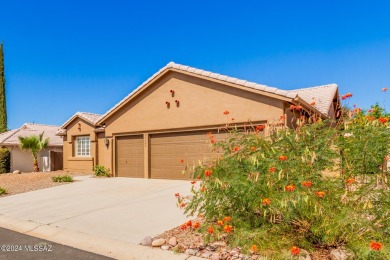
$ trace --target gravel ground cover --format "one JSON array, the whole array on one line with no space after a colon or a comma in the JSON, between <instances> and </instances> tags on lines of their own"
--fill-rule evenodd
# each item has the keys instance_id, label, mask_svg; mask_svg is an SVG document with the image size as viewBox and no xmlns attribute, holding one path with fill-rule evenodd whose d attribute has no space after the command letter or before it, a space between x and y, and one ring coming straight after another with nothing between
<instances>
[{"instance_id":1,"label":"gravel ground cover","mask_svg":"<svg viewBox=\"0 0 390 260\"><path fill-rule=\"evenodd\" d=\"M73 173L62 171L55 171L53 172L38 172L15 174L17 173L10 173L0 174L0 187L5 189L7 193L1 196L7 196L46 188L67 184L63 183L53 182L52 177L57 176L69 175L73 177L83 175L90 175L93 173Z\"/></svg>"}]
</instances>

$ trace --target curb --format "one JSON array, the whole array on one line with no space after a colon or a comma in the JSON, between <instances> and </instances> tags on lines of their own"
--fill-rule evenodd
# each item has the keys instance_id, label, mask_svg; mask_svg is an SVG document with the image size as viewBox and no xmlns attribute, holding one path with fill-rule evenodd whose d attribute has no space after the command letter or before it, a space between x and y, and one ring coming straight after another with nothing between
<instances>
[{"instance_id":1,"label":"curb","mask_svg":"<svg viewBox=\"0 0 390 260\"><path fill-rule=\"evenodd\" d=\"M89 234L65 229L54 226L28 221L11 218L0 214L0 227L28 235L47 240L82 250L98 254L116 259L122 259L127 260L131 259L170 260L181 260L190 259L188 260L203 259L198 257L190 256L183 254L175 254L171 251L164 251L160 249L155 249L119 240L105 238Z\"/></svg>"}]
</instances>

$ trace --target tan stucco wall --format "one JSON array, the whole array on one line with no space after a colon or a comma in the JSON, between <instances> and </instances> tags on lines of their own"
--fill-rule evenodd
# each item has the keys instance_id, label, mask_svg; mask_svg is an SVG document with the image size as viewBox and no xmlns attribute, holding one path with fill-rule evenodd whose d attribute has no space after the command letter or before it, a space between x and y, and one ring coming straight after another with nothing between
<instances>
[{"instance_id":1,"label":"tan stucco wall","mask_svg":"<svg viewBox=\"0 0 390 260\"><path fill-rule=\"evenodd\" d=\"M106 136L111 137L113 134L135 132L160 131L171 129L201 128L214 125L217 126L223 125L229 119L233 117L237 123L251 121L253 122L273 119L278 117L283 114L283 101L237 89L212 81L173 72L169 72L161 78L128 104L121 109L106 120ZM226 110L230 112L228 119L223 113ZM175 97L171 96L170 90L175 90ZM170 102L170 109L167 108L166 102ZM179 101L179 107L176 106L175 100Z\"/></svg>"},{"instance_id":2,"label":"tan stucco wall","mask_svg":"<svg viewBox=\"0 0 390 260\"><path fill-rule=\"evenodd\" d=\"M111 164L110 166L111 160L111 152L112 140L109 139L108 147L107 145L106 147L105 140L105 134L103 133L99 133L97 137L98 137L98 145L97 164L101 165L107 168L111 168Z\"/></svg>"},{"instance_id":3,"label":"tan stucco wall","mask_svg":"<svg viewBox=\"0 0 390 260\"><path fill-rule=\"evenodd\" d=\"M68 125L67 130L67 134L64 140L63 153L64 151L64 170L69 171L92 171L94 164L95 166L96 161L97 145L98 145L96 135L94 131L94 127L87 122L79 118L76 118ZM73 146L76 136L90 136L91 144L91 157L74 157L74 148Z\"/></svg>"},{"instance_id":4,"label":"tan stucco wall","mask_svg":"<svg viewBox=\"0 0 390 260\"><path fill-rule=\"evenodd\" d=\"M114 166L113 140L117 135L139 133L166 132L194 129L206 129L212 127L219 127L234 119L234 123L260 122L277 120L284 112L284 101L238 89L215 82L173 72L170 72L151 85L142 93L105 121L105 135L111 141L108 149L102 145L99 137L99 148L98 163L110 169L112 173L115 171ZM226 110L231 113L227 116L222 113ZM171 107L167 108L166 102L170 102ZM174 90L174 98L169 90ZM179 100L179 106L176 105L175 100Z\"/></svg>"}]
</instances>

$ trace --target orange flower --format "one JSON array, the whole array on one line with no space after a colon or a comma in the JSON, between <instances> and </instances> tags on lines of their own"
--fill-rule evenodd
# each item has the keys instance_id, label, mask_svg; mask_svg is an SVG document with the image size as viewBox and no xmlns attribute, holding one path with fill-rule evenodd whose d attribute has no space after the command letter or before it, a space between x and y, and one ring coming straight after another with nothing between
<instances>
[{"instance_id":1,"label":"orange flower","mask_svg":"<svg viewBox=\"0 0 390 260\"><path fill-rule=\"evenodd\" d=\"M201 189L202 192L205 192L206 191L206 187L202 186Z\"/></svg>"},{"instance_id":2,"label":"orange flower","mask_svg":"<svg viewBox=\"0 0 390 260\"><path fill-rule=\"evenodd\" d=\"M212 132L211 131L206 134L209 136L213 135L212 134Z\"/></svg>"},{"instance_id":3,"label":"orange flower","mask_svg":"<svg viewBox=\"0 0 390 260\"><path fill-rule=\"evenodd\" d=\"M374 121L375 119L375 117L371 116L366 116L366 119L369 121Z\"/></svg>"},{"instance_id":4,"label":"orange flower","mask_svg":"<svg viewBox=\"0 0 390 260\"><path fill-rule=\"evenodd\" d=\"M210 142L213 144L217 143L216 142L216 140L214 139L210 139Z\"/></svg>"},{"instance_id":5,"label":"orange flower","mask_svg":"<svg viewBox=\"0 0 390 260\"><path fill-rule=\"evenodd\" d=\"M381 91L383 92L385 92L389 89L387 88L382 88Z\"/></svg>"},{"instance_id":6,"label":"orange flower","mask_svg":"<svg viewBox=\"0 0 390 260\"><path fill-rule=\"evenodd\" d=\"M302 186L307 187L311 187L312 186L312 182L310 181L304 181L300 184L302 184Z\"/></svg>"},{"instance_id":7,"label":"orange flower","mask_svg":"<svg viewBox=\"0 0 390 260\"><path fill-rule=\"evenodd\" d=\"M182 159L181 158L180 163L184 163L184 160Z\"/></svg>"},{"instance_id":8,"label":"orange flower","mask_svg":"<svg viewBox=\"0 0 390 260\"><path fill-rule=\"evenodd\" d=\"M324 197L326 193L323 191L319 191L315 192L315 195L318 197L323 198Z\"/></svg>"},{"instance_id":9,"label":"orange flower","mask_svg":"<svg viewBox=\"0 0 390 260\"><path fill-rule=\"evenodd\" d=\"M372 250L379 251L382 249L382 243L373 241L370 242L370 247Z\"/></svg>"},{"instance_id":10,"label":"orange flower","mask_svg":"<svg viewBox=\"0 0 390 260\"><path fill-rule=\"evenodd\" d=\"M182 208L186 206L186 204L185 203L181 203L180 206Z\"/></svg>"},{"instance_id":11,"label":"orange flower","mask_svg":"<svg viewBox=\"0 0 390 260\"><path fill-rule=\"evenodd\" d=\"M309 104L312 106L313 106L317 103L315 102L314 101Z\"/></svg>"},{"instance_id":12,"label":"orange flower","mask_svg":"<svg viewBox=\"0 0 390 260\"><path fill-rule=\"evenodd\" d=\"M257 132L261 131L265 129L265 125L260 125L256 126L256 132L259 133Z\"/></svg>"},{"instance_id":13,"label":"orange flower","mask_svg":"<svg viewBox=\"0 0 390 260\"><path fill-rule=\"evenodd\" d=\"M345 96L347 97L345 98L351 98L352 96L352 94L351 93L347 93Z\"/></svg>"},{"instance_id":14,"label":"orange flower","mask_svg":"<svg viewBox=\"0 0 390 260\"><path fill-rule=\"evenodd\" d=\"M384 124L388 122L388 119L386 118L381 117L377 120L381 123Z\"/></svg>"},{"instance_id":15,"label":"orange flower","mask_svg":"<svg viewBox=\"0 0 390 260\"><path fill-rule=\"evenodd\" d=\"M270 167L269 170L269 172L274 173L276 171L276 167Z\"/></svg>"},{"instance_id":16,"label":"orange flower","mask_svg":"<svg viewBox=\"0 0 390 260\"><path fill-rule=\"evenodd\" d=\"M211 176L212 172L211 170L207 170L206 169L205 174L207 177Z\"/></svg>"},{"instance_id":17,"label":"orange flower","mask_svg":"<svg viewBox=\"0 0 390 260\"><path fill-rule=\"evenodd\" d=\"M179 193L175 193L175 197L179 197L181 195Z\"/></svg>"},{"instance_id":18,"label":"orange flower","mask_svg":"<svg viewBox=\"0 0 390 260\"><path fill-rule=\"evenodd\" d=\"M238 145L237 147L236 145L232 150L232 151L237 152L239 149Z\"/></svg>"},{"instance_id":19,"label":"orange flower","mask_svg":"<svg viewBox=\"0 0 390 260\"><path fill-rule=\"evenodd\" d=\"M197 176L197 179L200 180L202 178L199 176Z\"/></svg>"},{"instance_id":20,"label":"orange flower","mask_svg":"<svg viewBox=\"0 0 390 260\"><path fill-rule=\"evenodd\" d=\"M234 121L235 119L236 118L231 118L231 121Z\"/></svg>"},{"instance_id":21,"label":"orange flower","mask_svg":"<svg viewBox=\"0 0 390 260\"><path fill-rule=\"evenodd\" d=\"M252 146L251 149L252 151L256 151L256 148Z\"/></svg>"},{"instance_id":22,"label":"orange flower","mask_svg":"<svg viewBox=\"0 0 390 260\"><path fill-rule=\"evenodd\" d=\"M224 217L223 221L226 222L227 222L231 221L231 217L229 216L225 216L227 217Z\"/></svg>"},{"instance_id":23,"label":"orange flower","mask_svg":"<svg viewBox=\"0 0 390 260\"><path fill-rule=\"evenodd\" d=\"M279 156L279 160L281 161L285 161L289 158L288 157L284 155L280 155L282 156Z\"/></svg>"},{"instance_id":24,"label":"orange flower","mask_svg":"<svg viewBox=\"0 0 390 260\"><path fill-rule=\"evenodd\" d=\"M279 120L285 120L287 118L285 117L287 116L283 115L281 116L280 116Z\"/></svg>"},{"instance_id":25,"label":"orange flower","mask_svg":"<svg viewBox=\"0 0 390 260\"><path fill-rule=\"evenodd\" d=\"M355 183L355 179L353 178L348 178L346 181L346 183L347 185Z\"/></svg>"},{"instance_id":26,"label":"orange flower","mask_svg":"<svg viewBox=\"0 0 390 260\"><path fill-rule=\"evenodd\" d=\"M186 224L182 224L180 227L181 230L183 230L187 229L187 225Z\"/></svg>"},{"instance_id":27,"label":"orange flower","mask_svg":"<svg viewBox=\"0 0 390 260\"><path fill-rule=\"evenodd\" d=\"M224 111L223 113L224 115L228 115L229 113L229 111Z\"/></svg>"},{"instance_id":28,"label":"orange flower","mask_svg":"<svg viewBox=\"0 0 390 260\"><path fill-rule=\"evenodd\" d=\"M287 191L292 192L295 190L295 185L291 184L285 187L286 192Z\"/></svg>"},{"instance_id":29,"label":"orange flower","mask_svg":"<svg viewBox=\"0 0 390 260\"><path fill-rule=\"evenodd\" d=\"M197 181L191 181L191 183L193 186L196 182Z\"/></svg>"},{"instance_id":30,"label":"orange flower","mask_svg":"<svg viewBox=\"0 0 390 260\"><path fill-rule=\"evenodd\" d=\"M187 225L185 226L191 227L192 225L192 221L190 220L185 223Z\"/></svg>"},{"instance_id":31,"label":"orange flower","mask_svg":"<svg viewBox=\"0 0 390 260\"><path fill-rule=\"evenodd\" d=\"M200 225L200 223L199 222L195 222L193 225L194 230L195 229L199 227Z\"/></svg>"},{"instance_id":32,"label":"orange flower","mask_svg":"<svg viewBox=\"0 0 390 260\"><path fill-rule=\"evenodd\" d=\"M211 234L213 234L214 233L214 229L211 225L208 229L208 233Z\"/></svg>"},{"instance_id":33,"label":"orange flower","mask_svg":"<svg viewBox=\"0 0 390 260\"><path fill-rule=\"evenodd\" d=\"M294 246L290 248L290 253L293 255L299 255L300 253L300 249L298 247Z\"/></svg>"},{"instance_id":34,"label":"orange flower","mask_svg":"<svg viewBox=\"0 0 390 260\"><path fill-rule=\"evenodd\" d=\"M230 233L232 231L233 227L230 225L225 225L224 227L224 231L228 233Z\"/></svg>"},{"instance_id":35,"label":"orange flower","mask_svg":"<svg viewBox=\"0 0 390 260\"><path fill-rule=\"evenodd\" d=\"M256 245L252 245L251 248L252 252L257 252L258 251L258 247Z\"/></svg>"},{"instance_id":36,"label":"orange flower","mask_svg":"<svg viewBox=\"0 0 390 260\"><path fill-rule=\"evenodd\" d=\"M262 199L262 204L265 205L270 205L271 204L271 200L269 198L266 198Z\"/></svg>"},{"instance_id":37,"label":"orange flower","mask_svg":"<svg viewBox=\"0 0 390 260\"><path fill-rule=\"evenodd\" d=\"M218 226L223 226L224 223L223 220L218 220L217 223Z\"/></svg>"}]
</instances>

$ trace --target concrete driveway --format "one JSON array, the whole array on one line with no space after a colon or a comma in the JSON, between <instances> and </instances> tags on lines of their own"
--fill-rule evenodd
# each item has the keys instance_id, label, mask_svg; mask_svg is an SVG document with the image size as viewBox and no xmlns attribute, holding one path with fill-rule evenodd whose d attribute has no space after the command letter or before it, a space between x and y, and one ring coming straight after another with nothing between
<instances>
[{"instance_id":1,"label":"concrete driveway","mask_svg":"<svg viewBox=\"0 0 390 260\"><path fill-rule=\"evenodd\" d=\"M74 183L36 191L0 198L0 216L9 220L22 221L33 224L32 229L43 226L84 234L92 238L101 238L137 244L146 236L154 236L179 225L188 220L176 206L176 199L174 194L178 192L184 195L190 194L191 185L189 181L120 178L94 178L90 176L76 177ZM56 233L52 230L50 234Z\"/></svg>"}]
</instances>

